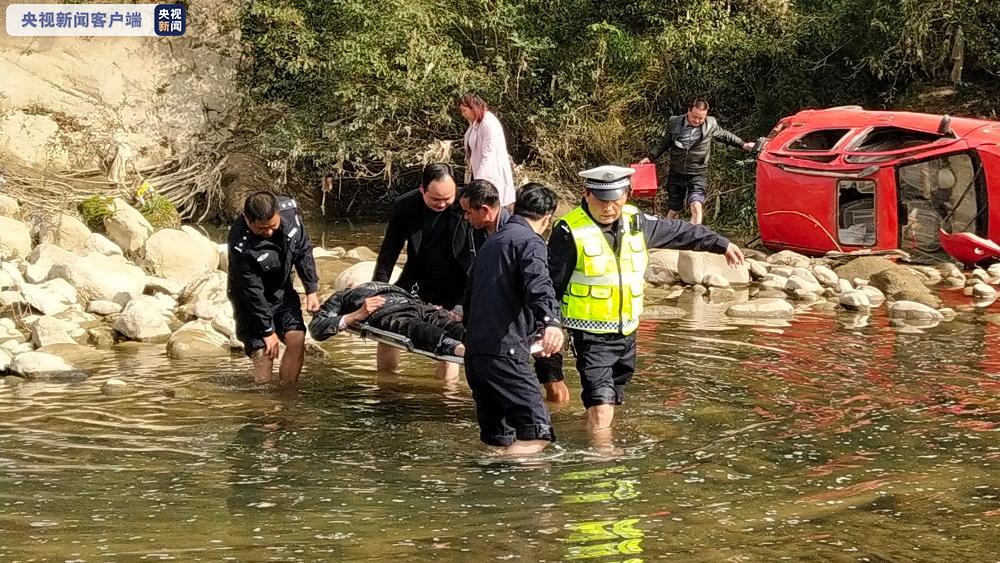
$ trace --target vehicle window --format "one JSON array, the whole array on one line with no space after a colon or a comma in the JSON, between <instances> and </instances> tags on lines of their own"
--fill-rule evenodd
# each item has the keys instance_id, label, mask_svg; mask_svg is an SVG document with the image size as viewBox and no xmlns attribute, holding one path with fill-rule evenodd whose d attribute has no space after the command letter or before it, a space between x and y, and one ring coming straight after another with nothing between
<instances>
[{"instance_id":1,"label":"vehicle window","mask_svg":"<svg viewBox=\"0 0 1000 563\"><path fill-rule=\"evenodd\" d=\"M839 142L851 129L828 129L809 132L788 144L788 150L795 151L828 151L835 147Z\"/></svg>"},{"instance_id":2,"label":"vehicle window","mask_svg":"<svg viewBox=\"0 0 1000 563\"><path fill-rule=\"evenodd\" d=\"M839 180L838 185L838 239L841 244L853 246L873 246L876 242L875 219L875 182L871 180Z\"/></svg>"},{"instance_id":3,"label":"vehicle window","mask_svg":"<svg viewBox=\"0 0 1000 563\"><path fill-rule=\"evenodd\" d=\"M939 134L912 130L891 126L876 127L863 136L852 150L854 152L887 152L929 144L945 137Z\"/></svg>"},{"instance_id":4,"label":"vehicle window","mask_svg":"<svg viewBox=\"0 0 1000 563\"><path fill-rule=\"evenodd\" d=\"M977 161L968 153L957 153L900 167L898 173L898 188L900 208L900 248L911 252L934 253L940 251L938 230L942 228L948 232L970 232L981 236L985 235L986 219L984 215L985 195L982 191L983 184L979 178Z\"/></svg>"}]
</instances>

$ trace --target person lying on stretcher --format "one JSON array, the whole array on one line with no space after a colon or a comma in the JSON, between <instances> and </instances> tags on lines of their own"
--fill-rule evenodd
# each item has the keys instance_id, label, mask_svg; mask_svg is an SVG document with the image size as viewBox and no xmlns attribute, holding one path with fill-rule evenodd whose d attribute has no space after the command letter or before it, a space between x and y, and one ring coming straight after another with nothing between
<instances>
[{"instance_id":1,"label":"person lying on stretcher","mask_svg":"<svg viewBox=\"0 0 1000 563\"><path fill-rule=\"evenodd\" d=\"M461 342L465 335L465 329L460 319L452 313L439 307L427 304L402 288L383 282L365 282L354 287L334 293L322 305L309 324L309 331L316 340L323 341L346 329L365 323L372 327L409 338L416 348L440 356L463 356L465 348Z\"/></svg>"}]
</instances>

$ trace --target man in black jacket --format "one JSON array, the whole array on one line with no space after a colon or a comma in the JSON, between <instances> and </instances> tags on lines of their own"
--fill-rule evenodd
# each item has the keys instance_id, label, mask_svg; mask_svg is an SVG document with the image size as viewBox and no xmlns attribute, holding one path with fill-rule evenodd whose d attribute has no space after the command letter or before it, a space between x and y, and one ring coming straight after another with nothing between
<instances>
[{"instance_id":1,"label":"man in black jacket","mask_svg":"<svg viewBox=\"0 0 1000 563\"><path fill-rule=\"evenodd\" d=\"M372 327L408 337L418 349L440 355L463 356L465 347L460 343L466 333L462 323L454 319L443 309L423 302L408 292L396 286L381 282L366 282L355 287L337 292L327 299L309 324L309 332L315 339L323 341L352 326L365 321Z\"/></svg>"},{"instance_id":2,"label":"man in black jacket","mask_svg":"<svg viewBox=\"0 0 1000 563\"><path fill-rule=\"evenodd\" d=\"M745 142L737 136L719 126L715 118L708 115L709 106L707 101L699 98L692 101L686 114L670 117L665 134L639 163L654 162L666 152L670 157L670 167L667 180L668 206L667 218L676 220L686 201L690 206L692 223L701 225L703 217L703 205L707 188L707 180L712 140L718 140L728 145L749 151L754 147L754 142Z\"/></svg>"},{"instance_id":3,"label":"man in black jacket","mask_svg":"<svg viewBox=\"0 0 1000 563\"><path fill-rule=\"evenodd\" d=\"M388 282L394 265L405 245L407 253L407 261L396 284L427 302L450 310L461 300L473 258L472 229L463 218L463 212L456 198L456 184L449 165L435 162L424 167L419 188L401 195L393 204L384 239L377 258L373 281ZM399 365L399 350L380 343L377 353L378 370L394 371ZM442 362L436 371L440 377L453 378L458 374L457 365Z\"/></svg>"},{"instance_id":4,"label":"man in black jacket","mask_svg":"<svg viewBox=\"0 0 1000 563\"><path fill-rule=\"evenodd\" d=\"M263 384L271 381L274 360L278 355L280 339L286 346L279 371L280 382L287 384L296 383L303 365L305 327L298 294L292 287L291 273L293 265L303 284L306 294L306 305L309 312L318 310L318 279L311 243L293 199L263 191L251 195L244 201L244 213L232 224L228 238L229 258L227 295L233 306L237 338L243 343L246 354L253 361L255 382Z\"/></svg>"},{"instance_id":5,"label":"man in black jacket","mask_svg":"<svg viewBox=\"0 0 1000 563\"><path fill-rule=\"evenodd\" d=\"M555 439L549 415L529 363L531 346L540 334L543 357L561 350L563 341L558 302L549 277L546 245L540 234L548 228L557 203L557 196L549 189L538 184L529 184L518 190L514 216L484 243L474 264L465 303L466 345L465 362L467 378L473 393L482 441L512 455L537 453Z\"/></svg>"}]
</instances>

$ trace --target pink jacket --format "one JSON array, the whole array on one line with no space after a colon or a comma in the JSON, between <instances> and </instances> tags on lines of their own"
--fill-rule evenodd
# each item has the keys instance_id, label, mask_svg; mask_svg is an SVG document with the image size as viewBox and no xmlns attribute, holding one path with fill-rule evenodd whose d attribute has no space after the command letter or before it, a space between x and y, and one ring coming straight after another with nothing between
<instances>
[{"instance_id":1,"label":"pink jacket","mask_svg":"<svg viewBox=\"0 0 1000 563\"><path fill-rule=\"evenodd\" d=\"M506 206L515 202L515 192L511 162L507 152L505 136L500 122L492 112L487 111L480 122L471 124L464 136L465 155L468 166L466 176L467 183L470 179L482 179L490 181L498 190L501 205Z\"/></svg>"}]
</instances>

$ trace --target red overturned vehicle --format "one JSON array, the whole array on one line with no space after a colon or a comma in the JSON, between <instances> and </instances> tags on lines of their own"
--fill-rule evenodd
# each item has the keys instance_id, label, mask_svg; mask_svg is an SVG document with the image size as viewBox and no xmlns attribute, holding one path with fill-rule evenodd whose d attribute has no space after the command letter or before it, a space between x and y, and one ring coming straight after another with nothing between
<instances>
[{"instance_id":1,"label":"red overturned vehicle","mask_svg":"<svg viewBox=\"0 0 1000 563\"><path fill-rule=\"evenodd\" d=\"M837 252L905 250L915 260L955 259L967 265L1000 258L1000 207L1000 122L905 112L867 111L855 106L806 111L782 119L757 147L756 192L759 229L763 245L772 250L787 249L813 255Z\"/></svg>"}]
</instances>

